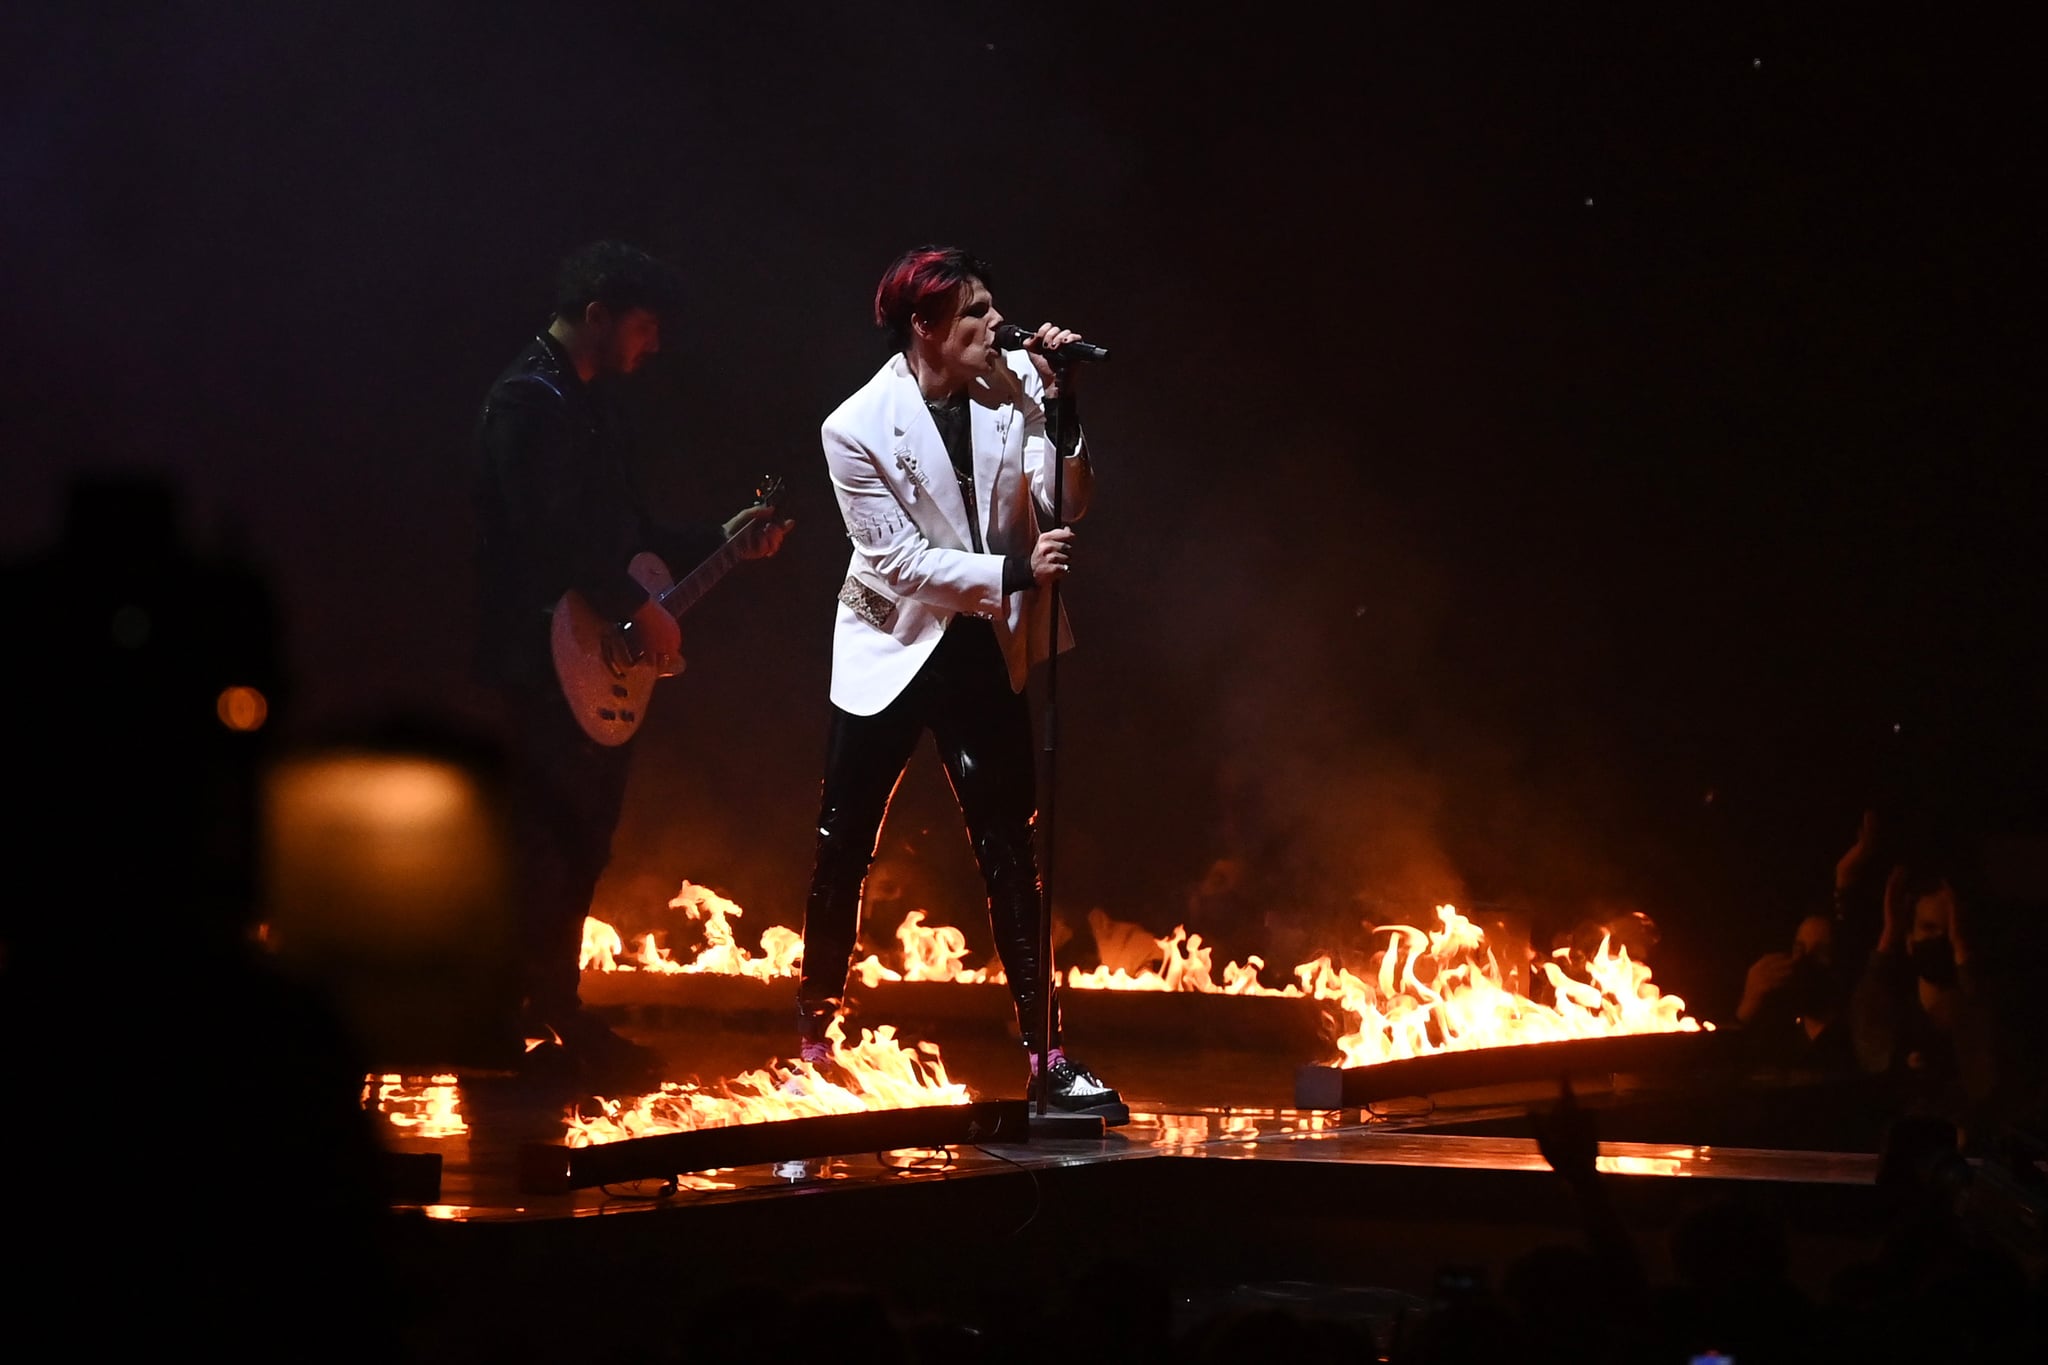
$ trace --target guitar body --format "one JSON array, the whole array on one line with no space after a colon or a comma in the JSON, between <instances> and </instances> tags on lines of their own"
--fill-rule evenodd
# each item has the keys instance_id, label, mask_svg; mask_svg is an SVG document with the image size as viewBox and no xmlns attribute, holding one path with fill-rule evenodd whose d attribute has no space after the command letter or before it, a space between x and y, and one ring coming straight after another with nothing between
<instances>
[{"instance_id":1,"label":"guitar body","mask_svg":"<svg viewBox=\"0 0 2048 1365\"><path fill-rule=\"evenodd\" d=\"M659 674L651 661L634 661L621 633L621 625L596 613L579 593L571 589L559 599L552 612L551 651L559 687L579 727L594 741L611 748L627 743L640 727ZM757 492L755 506L767 511L729 536L724 545L677 583L662 558L648 551L635 555L626 566L628 574L677 620L756 544L782 490L782 479L769 475Z\"/></svg>"},{"instance_id":2,"label":"guitar body","mask_svg":"<svg viewBox=\"0 0 2048 1365\"><path fill-rule=\"evenodd\" d=\"M579 727L595 742L612 748L627 742L641 725L659 675L651 661L628 662L618 641L618 625L595 612L577 591L565 592L552 613L551 645L554 665L561 690ZM631 559L627 573L657 598L674 587L668 566L655 554L644 552Z\"/></svg>"}]
</instances>

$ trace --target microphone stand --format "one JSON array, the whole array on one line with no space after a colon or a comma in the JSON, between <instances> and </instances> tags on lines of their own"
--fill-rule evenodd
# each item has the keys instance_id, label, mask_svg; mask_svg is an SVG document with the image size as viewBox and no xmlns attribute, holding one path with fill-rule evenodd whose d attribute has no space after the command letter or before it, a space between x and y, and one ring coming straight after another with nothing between
<instances>
[{"instance_id":1,"label":"microphone stand","mask_svg":"<svg viewBox=\"0 0 2048 1365\"><path fill-rule=\"evenodd\" d=\"M1043 742L1044 752L1041 889L1041 913L1039 931L1040 1050L1035 1116L1042 1121L1047 1113L1048 1070L1056 1006L1054 991L1057 976L1053 959L1053 909L1057 736L1057 664L1060 651L1061 581L1056 575L1050 583L1050 642L1045 681ZM1053 529L1064 528L1064 480L1065 458L1060 445L1066 404L1062 398L1049 405L1047 416L1047 438L1054 464L1052 487ZM1055 349L1046 356L1062 389L1066 382L1066 364Z\"/></svg>"}]
</instances>

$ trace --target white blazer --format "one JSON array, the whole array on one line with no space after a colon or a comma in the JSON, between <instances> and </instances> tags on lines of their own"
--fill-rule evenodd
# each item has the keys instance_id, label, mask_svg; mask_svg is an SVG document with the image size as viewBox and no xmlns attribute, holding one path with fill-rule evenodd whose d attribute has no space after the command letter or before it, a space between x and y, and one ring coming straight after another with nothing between
<instances>
[{"instance_id":1,"label":"white blazer","mask_svg":"<svg viewBox=\"0 0 2048 1365\"><path fill-rule=\"evenodd\" d=\"M985 553L974 553L968 513L953 466L903 354L896 355L825 420L820 431L828 469L853 550L836 612L830 699L853 715L875 715L899 695L924 663L955 616L964 612L989 619L1007 660L1013 690L1022 692L1030 668L1049 655L1051 594L1035 587L1004 596L1001 577L1006 554L1030 552L1052 513L1052 469L1041 401L1043 380L1024 352L1005 352L1006 366L969 393L976 494ZM1062 491L1067 522L1083 516L1093 491L1093 473L1084 443L1066 462ZM1069 649L1073 641L1062 610L1058 648Z\"/></svg>"}]
</instances>

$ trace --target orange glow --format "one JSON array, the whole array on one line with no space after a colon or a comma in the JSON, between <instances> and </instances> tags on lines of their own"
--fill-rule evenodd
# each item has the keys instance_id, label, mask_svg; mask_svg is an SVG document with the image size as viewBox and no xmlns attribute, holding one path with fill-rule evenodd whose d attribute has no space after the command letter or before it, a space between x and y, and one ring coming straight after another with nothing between
<instances>
[{"instance_id":1,"label":"orange glow","mask_svg":"<svg viewBox=\"0 0 2048 1365\"><path fill-rule=\"evenodd\" d=\"M325 936L386 945L459 942L473 934L491 934L503 919L503 853L500 832L477 780L456 764L429 757L345 751L296 758L271 775L265 795L271 927L283 943Z\"/></svg>"},{"instance_id":2,"label":"orange glow","mask_svg":"<svg viewBox=\"0 0 2048 1365\"><path fill-rule=\"evenodd\" d=\"M967 1104L973 1099L966 1086L950 1081L936 1044L922 1043L908 1051L897 1042L894 1027L862 1031L860 1041L848 1047L842 1022L836 1019L827 1027L834 1063L849 1083L843 1085L801 1060L771 1062L768 1066L708 1085L668 1082L656 1093L623 1100L601 1098L595 1115L572 1111L567 1118L566 1144L575 1147L653 1135L812 1116L856 1113L868 1110Z\"/></svg>"},{"instance_id":3,"label":"orange glow","mask_svg":"<svg viewBox=\"0 0 2048 1365\"><path fill-rule=\"evenodd\" d=\"M255 688L244 686L231 686L220 693L216 701L216 713L222 724L232 731L247 733L260 729L267 720L268 702L264 694Z\"/></svg>"},{"instance_id":4,"label":"orange glow","mask_svg":"<svg viewBox=\"0 0 2048 1365\"><path fill-rule=\"evenodd\" d=\"M289 795L332 817L344 817L395 830L446 820L465 811L476 799L473 783L457 766L432 758L371 754L337 754L297 764L279 783Z\"/></svg>"}]
</instances>

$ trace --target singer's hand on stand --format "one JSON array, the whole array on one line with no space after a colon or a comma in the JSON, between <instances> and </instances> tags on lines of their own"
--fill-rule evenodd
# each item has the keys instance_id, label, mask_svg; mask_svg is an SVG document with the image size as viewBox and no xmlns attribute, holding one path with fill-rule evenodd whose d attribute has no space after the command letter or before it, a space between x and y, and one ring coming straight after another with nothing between
<instances>
[{"instance_id":1,"label":"singer's hand on stand","mask_svg":"<svg viewBox=\"0 0 2048 1365\"><path fill-rule=\"evenodd\" d=\"M1042 587L1067 576L1071 568L1071 554L1074 538L1073 529L1064 527L1042 533L1035 544L1030 561L1032 573L1037 584Z\"/></svg>"}]
</instances>

